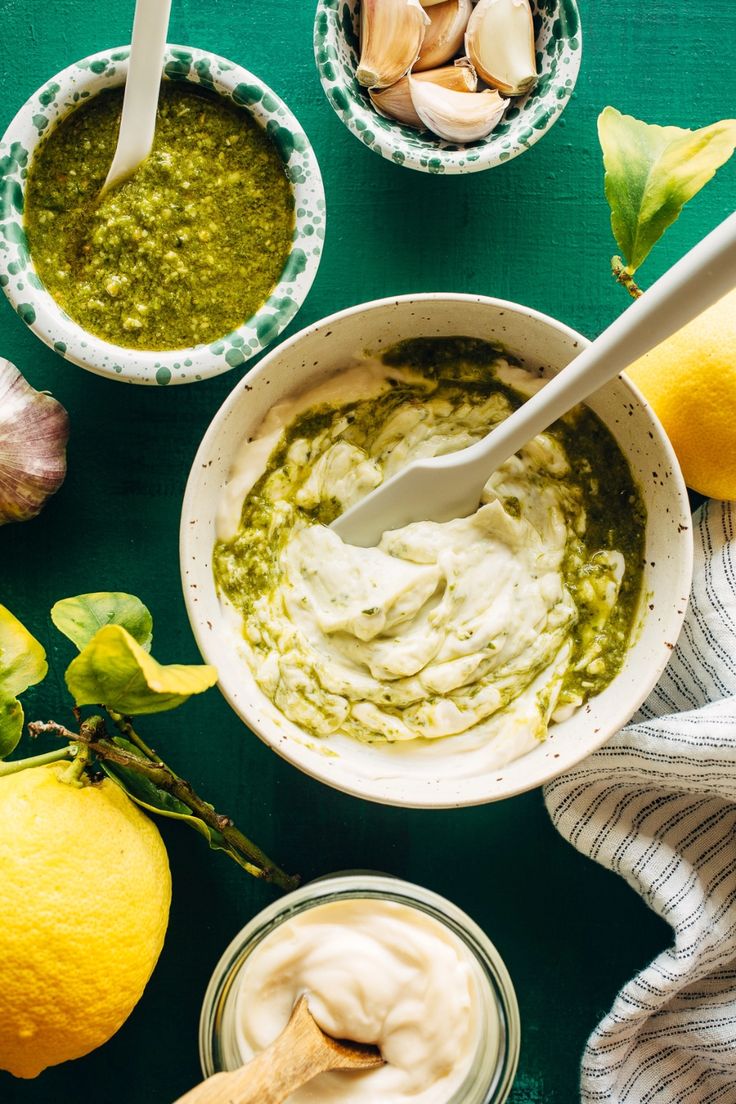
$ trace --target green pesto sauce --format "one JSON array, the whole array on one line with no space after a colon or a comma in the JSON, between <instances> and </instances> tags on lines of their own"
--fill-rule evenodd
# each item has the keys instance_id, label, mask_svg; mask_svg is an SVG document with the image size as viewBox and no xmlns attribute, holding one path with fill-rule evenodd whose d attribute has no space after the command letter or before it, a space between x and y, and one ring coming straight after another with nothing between
<instances>
[{"instance_id":1,"label":"green pesto sauce","mask_svg":"<svg viewBox=\"0 0 736 1104\"><path fill-rule=\"evenodd\" d=\"M125 347L153 350L176 349L214 341L238 327L262 305L277 282L291 247L294 223L293 198L282 161L269 138L244 110L190 85L165 81L161 88L155 140L151 154L128 181L99 198L115 150L122 104L122 90L104 91L79 108L50 133L32 160L26 196L25 227L33 262L44 285L68 315L93 334Z\"/></svg>"},{"instance_id":2,"label":"green pesto sauce","mask_svg":"<svg viewBox=\"0 0 736 1104\"><path fill-rule=\"evenodd\" d=\"M640 596L643 575L646 509L629 467L612 434L594 413L581 405L546 431L563 445L571 467L563 482L577 490L585 510L586 526L582 536L569 534L564 571L565 583L575 599L579 615L572 632L573 652L559 702L580 695L584 701L600 692L620 670L629 643ZM328 525L340 513L337 501L327 499L307 511L281 493L295 474L289 451L295 440L312 440L334 423L337 407L325 405L305 412L286 428L264 472L244 501L239 530L231 540L216 542L213 563L216 586L247 618L258 598L271 592L279 580L279 558L293 525L295 513L308 521ZM408 401L420 403L430 393L456 406L468 400L480 402L494 393L501 393L515 410L525 397L494 376L492 367L501 354L507 362L516 363L501 347L475 338L417 338L399 343L383 354L384 364L416 370L427 382L395 383L383 394L339 407L347 423L341 438L370 451L370 442L397 407ZM614 550L624 555L625 570L615 608L601 624L598 604L585 598L586 584L601 572L595 554ZM575 670L578 659L600 644L600 670ZM502 502L508 513L518 518L521 504L511 495ZM274 493L290 507L275 518Z\"/></svg>"}]
</instances>

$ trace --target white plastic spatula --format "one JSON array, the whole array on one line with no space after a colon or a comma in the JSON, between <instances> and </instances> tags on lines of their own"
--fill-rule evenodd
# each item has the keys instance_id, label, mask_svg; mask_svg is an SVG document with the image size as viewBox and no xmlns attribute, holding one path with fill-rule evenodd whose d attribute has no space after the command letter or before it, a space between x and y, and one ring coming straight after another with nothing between
<instances>
[{"instance_id":1,"label":"white plastic spatula","mask_svg":"<svg viewBox=\"0 0 736 1104\"><path fill-rule=\"evenodd\" d=\"M446 521L472 513L477 508L483 487L494 470L576 404L584 400L637 359L685 325L736 286L736 214L732 215L668 271L570 364L481 441L452 454L414 461L336 519L331 527L347 543L367 547L377 544L383 532L420 520Z\"/></svg>"},{"instance_id":2,"label":"white plastic spatula","mask_svg":"<svg viewBox=\"0 0 736 1104\"><path fill-rule=\"evenodd\" d=\"M154 138L156 117L171 4L171 0L136 0L128 73L126 81L121 121L117 145L112 163L102 190L102 194L131 175L150 152Z\"/></svg>"}]
</instances>

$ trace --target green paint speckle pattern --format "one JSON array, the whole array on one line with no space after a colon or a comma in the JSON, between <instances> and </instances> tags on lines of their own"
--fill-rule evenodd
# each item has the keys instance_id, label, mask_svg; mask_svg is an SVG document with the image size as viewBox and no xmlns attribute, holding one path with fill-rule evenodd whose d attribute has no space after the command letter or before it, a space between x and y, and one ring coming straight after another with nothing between
<instances>
[{"instance_id":1,"label":"green paint speckle pattern","mask_svg":"<svg viewBox=\"0 0 736 1104\"><path fill-rule=\"evenodd\" d=\"M30 257L22 222L28 162L42 138L80 102L102 90L124 84L127 71L128 48L121 48L84 58L53 77L20 109L0 142L0 284L19 315L43 341L67 359L100 375L130 382L164 386L201 380L241 366L277 337L297 313L316 275L324 241L325 201L320 171L309 140L288 107L254 74L214 54L188 47L168 46L163 74L168 80L188 81L216 92L248 110L269 135L280 154L294 194L296 217L293 246L279 281L262 307L244 324L214 343L164 353L125 349L88 334L62 311L41 283Z\"/></svg>"},{"instance_id":2,"label":"green paint speckle pattern","mask_svg":"<svg viewBox=\"0 0 736 1104\"><path fill-rule=\"evenodd\" d=\"M469 173L491 168L510 160L529 149L558 119L573 91L579 70L582 51L579 14L574 0L532 0L537 49L538 84L530 93L513 101L503 120L487 138L465 145L453 144L381 116L374 109L366 92L354 78L358 63L359 0L319 0L314 27L314 51L321 82L329 103L351 132L367 147L396 164L432 174Z\"/></svg>"}]
</instances>

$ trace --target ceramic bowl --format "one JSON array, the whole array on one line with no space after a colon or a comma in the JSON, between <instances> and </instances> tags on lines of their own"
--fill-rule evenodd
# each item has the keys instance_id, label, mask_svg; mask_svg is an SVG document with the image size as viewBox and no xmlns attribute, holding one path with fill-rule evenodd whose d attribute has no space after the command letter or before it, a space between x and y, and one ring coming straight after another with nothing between
<instances>
[{"instance_id":1,"label":"ceramic bowl","mask_svg":"<svg viewBox=\"0 0 736 1104\"><path fill-rule=\"evenodd\" d=\"M657 681L677 640L688 599L692 568L692 531L686 488L670 445L654 413L627 379L620 377L592 396L589 405L614 435L642 492L648 515L643 588L625 664L606 689L562 723L552 726L548 739L523 756L503 766L467 771L452 761L450 736L446 761L439 755L412 754L411 745L368 745L340 735L317 740L286 719L260 691L248 667L233 610L224 610L213 583L212 558L218 505L240 443L254 432L271 406L351 362L366 349L376 353L402 339L423 336L465 335L498 341L531 370L554 374L565 366L587 343L585 338L556 320L519 305L476 295L424 294L377 301L351 308L312 325L271 352L230 395L211 424L195 458L184 498L180 550L184 592L192 627L204 658L218 668L222 692L243 721L277 752L310 775L351 794L391 804L415 807L448 807L475 804L505 798L544 783L587 756L628 721Z\"/></svg>"},{"instance_id":2,"label":"ceramic bowl","mask_svg":"<svg viewBox=\"0 0 736 1104\"><path fill-rule=\"evenodd\" d=\"M308 294L320 261L325 225L325 201L320 172L312 147L298 121L279 97L254 74L216 55L189 47L167 46L164 73L166 79L189 82L214 91L249 111L258 124L266 130L283 160L294 194L296 217L292 248L278 283L263 306L239 328L212 343L179 350L143 351L115 345L89 333L71 319L48 293L36 273L27 247L22 218L27 170L35 150L53 127L83 101L104 89L122 85L126 79L129 48L111 49L75 62L43 85L18 112L0 142L0 282L20 318L48 345L70 361L98 374L134 383L167 385L201 380L239 366L266 347L290 322Z\"/></svg>"},{"instance_id":3,"label":"ceramic bowl","mask_svg":"<svg viewBox=\"0 0 736 1104\"><path fill-rule=\"evenodd\" d=\"M321 82L329 103L349 130L370 149L398 165L430 173L470 173L494 167L523 153L542 137L558 119L573 91L580 66L582 44L579 14L575 0L531 0L535 26L539 80L535 88L525 96L514 98L502 121L487 138L463 145L453 144L379 115L372 105L366 90L355 79L359 53L359 0L319 0L314 27L314 51Z\"/></svg>"}]
</instances>

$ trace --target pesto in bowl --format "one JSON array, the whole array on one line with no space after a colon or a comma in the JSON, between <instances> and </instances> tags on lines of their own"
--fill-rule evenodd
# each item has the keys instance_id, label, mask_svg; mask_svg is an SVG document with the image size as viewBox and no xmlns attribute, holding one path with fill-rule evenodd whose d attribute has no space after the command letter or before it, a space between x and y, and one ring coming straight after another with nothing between
<instances>
[{"instance_id":1,"label":"pesto in bowl","mask_svg":"<svg viewBox=\"0 0 736 1104\"><path fill-rule=\"evenodd\" d=\"M246 117L253 151L268 153L283 206L277 232L269 242L266 210L259 195L250 193L250 183L224 177L242 170L229 162L223 174L217 143L205 139L193 154L202 186L208 159L212 170L206 186L231 189L232 201L248 200L243 220L271 254L271 271L265 257L258 287L246 295L241 281L242 250L216 236L209 240L220 247L217 257L208 246L206 234L214 231L196 215L189 228L183 195L188 180L182 165L172 171L183 187L175 188L161 159L141 175L144 197L126 211L118 206L127 189L106 196L100 211L109 213L88 228L110 267L99 281L87 254L70 259L60 244L39 237L40 217L60 214L34 204L34 161L50 151L76 119L84 121L100 96L102 105L126 83L129 48L109 49L76 62L43 84L20 109L0 141L0 284L18 315L40 339L65 358L97 374L127 382L161 385L195 382L241 366L267 346L288 325L306 298L320 262L325 231L325 198L319 167L309 140L287 105L256 75L222 57L193 47L168 45L164 61L164 106L168 113L169 88L187 92L204 111L214 102L219 107L217 133L230 138L229 120ZM90 200L94 190L86 155L96 162L100 151L85 149L82 188L78 177L54 183L57 201L68 202L75 191L79 209ZM136 227L155 239L151 267L121 255L130 252ZM84 319L80 316L77 296L85 291L80 285L64 303L64 280L90 288ZM143 296L129 295L125 279L135 266ZM181 246L168 231L167 220L180 223ZM171 293L163 317L157 320L162 292ZM227 234L236 229L234 208L226 214ZM183 262L186 244L195 245L196 252ZM58 301L46 285L58 281ZM188 231L197 235L196 243L184 241ZM227 248L229 271L224 272L223 255Z\"/></svg>"},{"instance_id":2,"label":"pesto in bowl","mask_svg":"<svg viewBox=\"0 0 736 1104\"><path fill-rule=\"evenodd\" d=\"M272 141L244 110L194 85L166 82L161 88L153 149L134 175L113 190L100 195L116 147L124 90L105 90L69 115L41 145L30 163L24 221L29 248L39 277L66 313L91 333L124 347L159 350L183 348L213 341L236 328L265 302L285 265L293 237L294 201L282 161Z\"/></svg>"}]
</instances>

